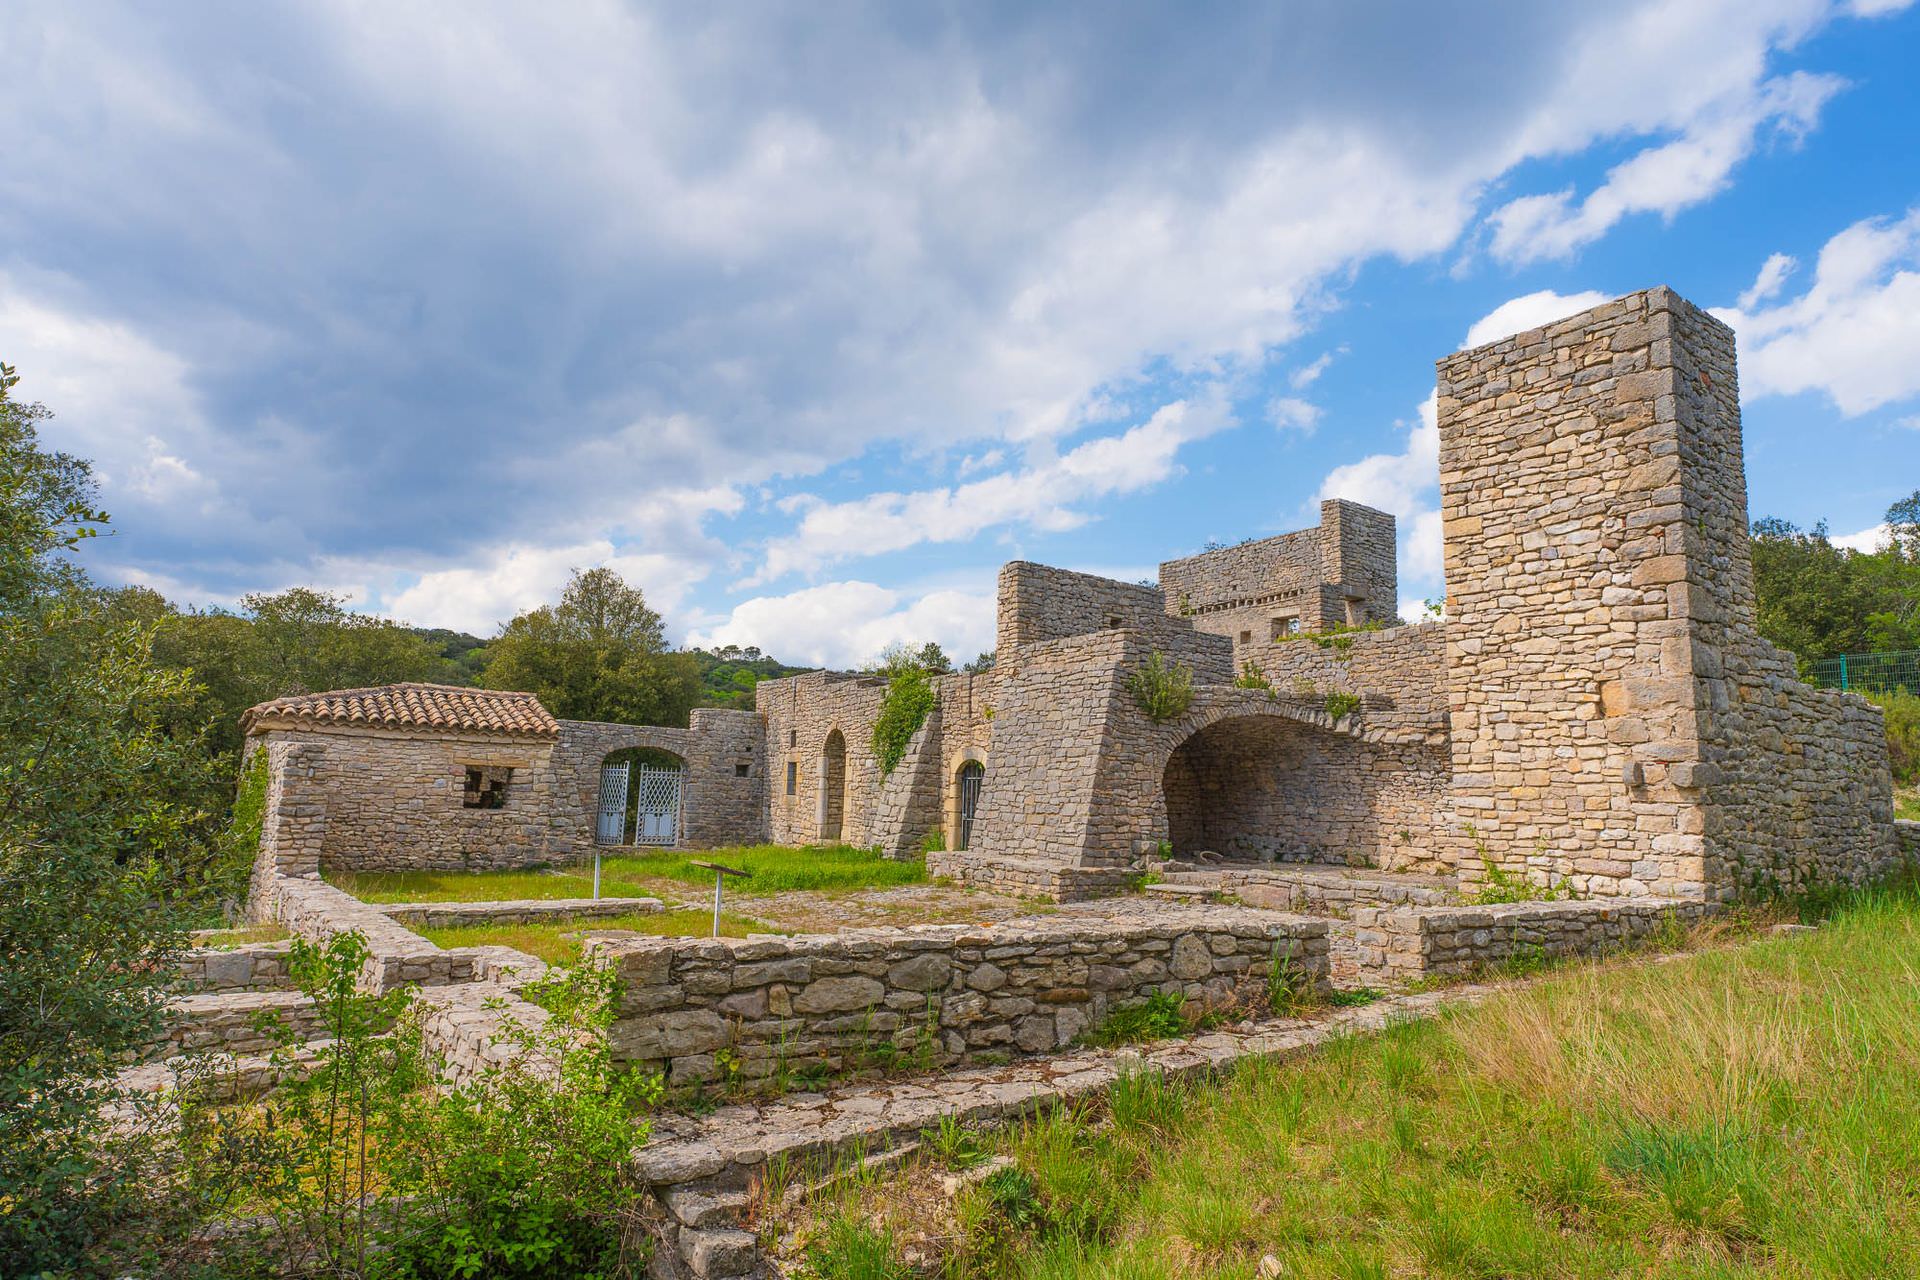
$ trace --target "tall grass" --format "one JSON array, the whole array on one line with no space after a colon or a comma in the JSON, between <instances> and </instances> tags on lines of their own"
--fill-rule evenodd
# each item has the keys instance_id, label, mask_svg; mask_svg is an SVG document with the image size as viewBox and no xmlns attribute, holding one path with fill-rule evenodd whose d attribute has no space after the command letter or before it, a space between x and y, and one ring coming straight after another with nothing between
<instances>
[{"instance_id":1,"label":"tall grass","mask_svg":"<svg viewBox=\"0 0 1920 1280\"><path fill-rule=\"evenodd\" d=\"M1040 1209L1015 1245L965 1273L1041 1280L1251 1278L1269 1253L1299 1280L1405 1277L1868 1277L1920 1275L1920 899L1911 890L1856 895L1816 933L1696 952L1655 965L1614 963L1563 970L1476 1007L1333 1042L1305 1059L1242 1062L1224 1083L1190 1088L1131 1074L1104 1104L1031 1119L1004 1143L1033 1184ZM877 1198L901 1240L916 1230Z\"/></svg>"}]
</instances>

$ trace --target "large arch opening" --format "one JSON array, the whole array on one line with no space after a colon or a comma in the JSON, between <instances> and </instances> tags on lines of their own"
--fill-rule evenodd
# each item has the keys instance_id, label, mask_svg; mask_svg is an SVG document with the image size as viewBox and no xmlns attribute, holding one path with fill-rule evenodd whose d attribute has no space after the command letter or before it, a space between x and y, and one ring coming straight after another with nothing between
<instances>
[{"instance_id":1,"label":"large arch opening","mask_svg":"<svg viewBox=\"0 0 1920 1280\"><path fill-rule=\"evenodd\" d=\"M829 733L822 751L821 772L820 838L824 841L840 841L843 837L845 823L847 748L843 733L837 728Z\"/></svg>"},{"instance_id":2,"label":"large arch opening","mask_svg":"<svg viewBox=\"0 0 1920 1280\"><path fill-rule=\"evenodd\" d=\"M1220 720L1195 732L1171 753L1162 776L1168 839L1177 858L1204 852L1235 860L1349 860L1348 846L1363 841L1355 822L1372 826L1363 746L1351 738L1280 716L1248 715ZM1370 831L1362 843L1372 846Z\"/></svg>"},{"instance_id":3,"label":"large arch opening","mask_svg":"<svg viewBox=\"0 0 1920 1280\"><path fill-rule=\"evenodd\" d=\"M670 845L678 843L686 767L684 759L674 753L652 747L630 747L609 753L602 759L595 834L597 844L619 846Z\"/></svg>"}]
</instances>

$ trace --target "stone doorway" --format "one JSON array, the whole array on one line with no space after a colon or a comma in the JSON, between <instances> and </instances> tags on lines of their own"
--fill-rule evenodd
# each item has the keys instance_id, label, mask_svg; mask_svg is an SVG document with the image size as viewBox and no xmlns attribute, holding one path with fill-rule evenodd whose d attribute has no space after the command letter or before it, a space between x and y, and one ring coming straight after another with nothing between
<instances>
[{"instance_id":1,"label":"stone doorway","mask_svg":"<svg viewBox=\"0 0 1920 1280\"><path fill-rule=\"evenodd\" d=\"M821 757L819 831L821 841L838 841L844 838L846 791L847 749L844 735L837 727L828 734Z\"/></svg>"}]
</instances>

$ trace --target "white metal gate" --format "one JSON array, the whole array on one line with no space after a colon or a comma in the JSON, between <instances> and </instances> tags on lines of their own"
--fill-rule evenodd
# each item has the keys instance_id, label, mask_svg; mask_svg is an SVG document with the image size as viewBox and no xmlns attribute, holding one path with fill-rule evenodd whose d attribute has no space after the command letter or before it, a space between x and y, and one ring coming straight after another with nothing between
<instances>
[{"instance_id":1,"label":"white metal gate","mask_svg":"<svg viewBox=\"0 0 1920 1280\"><path fill-rule=\"evenodd\" d=\"M625 761L603 765L601 776L598 802L596 839L599 844L618 845L623 843L629 779L629 764Z\"/></svg>"},{"instance_id":2,"label":"white metal gate","mask_svg":"<svg viewBox=\"0 0 1920 1280\"><path fill-rule=\"evenodd\" d=\"M636 770L637 803L635 843L641 845L672 845L677 839L683 775L680 769L658 768L642 764Z\"/></svg>"}]
</instances>

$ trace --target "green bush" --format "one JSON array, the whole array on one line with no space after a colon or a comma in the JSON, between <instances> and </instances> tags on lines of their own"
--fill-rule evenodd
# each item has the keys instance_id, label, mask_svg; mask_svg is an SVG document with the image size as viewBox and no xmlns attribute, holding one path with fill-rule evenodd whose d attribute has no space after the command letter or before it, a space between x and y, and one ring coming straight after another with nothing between
<instances>
[{"instance_id":1,"label":"green bush","mask_svg":"<svg viewBox=\"0 0 1920 1280\"><path fill-rule=\"evenodd\" d=\"M1184 1035L1188 1029L1183 1009L1184 997L1174 992L1154 992L1142 1002L1114 1008L1100 1024L1082 1037L1091 1044L1103 1047L1115 1047L1126 1044L1149 1042Z\"/></svg>"},{"instance_id":2,"label":"green bush","mask_svg":"<svg viewBox=\"0 0 1920 1280\"><path fill-rule=\"evenodd\" d=\"M1885 715L1889 754L1894 780L1902 786L1920 784L1920 695L1903 689L1867 692L1867 697L1881 707Z\"/></svg>"},{"instance_id":3,"label":"green bush","mask_svg":"<svg viewBox=\"0 0 1920 1280\"><path fill-rule=\"evenodd\" d=\"M1361 704L1361 698L1357 694L1342 692L1332 692L1325 695L1324 708L1331 719L1337 722L1358 709Z\"/></svg>"},{"instance_id":4,"label":"green bush","mask_svg":"<svg viewBox=\"0 0 1920 1280\"><path fill-rule=\"evenodd\" d=\"M1141 711L1151 720L1158 723L1174 719L1185 713L1191 705L1193 694L1191 668L1184 663L1177 662L1169 663L1159 651L1154 650L1147 661L1128 678L1128 687Z\"/></svg>"},{"instance_id":5,"label":"green bush","mask_svg":"<svg viewBox=\"0 0 1920 1280\"><path fill-rule=\"evenodd\" d=\"M887 691L873 729L871 744L882 775L889 775L901 762L911 739L924 723L938 700L927 671L918 667L908 666L895 671L889 681Z\"/></svg>"}]
</instances>

